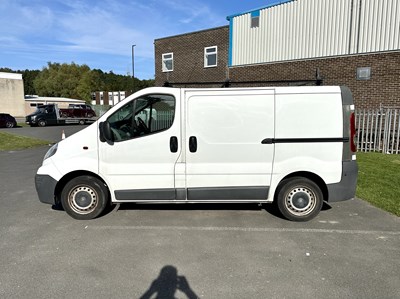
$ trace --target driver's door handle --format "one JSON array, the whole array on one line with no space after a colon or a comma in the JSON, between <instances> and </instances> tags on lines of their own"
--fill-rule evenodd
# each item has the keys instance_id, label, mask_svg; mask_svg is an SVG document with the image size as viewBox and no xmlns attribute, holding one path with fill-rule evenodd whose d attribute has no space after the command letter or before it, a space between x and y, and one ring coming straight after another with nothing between
<instances>
[{"instance_id":1,"label":"driver's door handle","mask_svg":"<svg viewBox=\"0 0 400 299\"><path fill-rule=\"evenodd\" d=\"M172 136L171 138L170 136L170 150L172 153L176 153L178 150L178 140L176 136Z\"/></svg>"}]
</instances>

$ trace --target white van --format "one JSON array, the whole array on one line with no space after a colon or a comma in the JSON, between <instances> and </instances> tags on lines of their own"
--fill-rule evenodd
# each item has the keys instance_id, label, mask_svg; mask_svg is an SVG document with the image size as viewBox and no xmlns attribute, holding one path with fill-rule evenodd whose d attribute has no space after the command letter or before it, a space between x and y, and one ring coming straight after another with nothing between
<instances>
[{"instance_id":1,"label":"white van","mask_svg":"<svg viewBox=\"0 0 400 299\"><path fill-rule=\"evenodd\" d=\"M53 146L47 153L35 179L36 187L41 202L52 204L61 204L69 215L77 219L91 219L100 215L108 203L147 202L164 203L168 202L213 203L255 202L262 203L276 202L282 214L288 219L296 221L308 221L318 214L324 201L329 202L351 199L355 195L357 172L353 99L347 87L324 87L303 87L196 89L157 87L141 90L117 104L92 125Z\"/></svg>"}]
</instances>

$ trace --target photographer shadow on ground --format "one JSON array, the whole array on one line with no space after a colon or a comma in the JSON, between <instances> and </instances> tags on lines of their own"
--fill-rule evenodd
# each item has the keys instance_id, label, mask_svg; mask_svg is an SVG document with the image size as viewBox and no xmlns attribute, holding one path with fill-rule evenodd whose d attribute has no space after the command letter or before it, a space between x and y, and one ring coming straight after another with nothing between
<instances>
[{"instance_id":1,"label":"photographer shadow on ground","mask_svg":"<svg viewBox=\"0 0 400 299\"><path fill-rule=\"evenodd\" d=\"M175 299L176 292L183 293L189 299L195 299L199 298L190 287L188 282L185 276L178 276L178 271L174 266L168 265L162 268L159 275L151 284L149 288L139 299L148 299L152 298L161 299Z\"/></svg>"}]
</instances>

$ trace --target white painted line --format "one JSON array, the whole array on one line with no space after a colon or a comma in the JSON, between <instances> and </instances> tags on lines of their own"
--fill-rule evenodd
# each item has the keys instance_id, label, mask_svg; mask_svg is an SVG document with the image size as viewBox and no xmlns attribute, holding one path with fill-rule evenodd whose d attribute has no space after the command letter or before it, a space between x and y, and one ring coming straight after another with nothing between
<instances>
[{"instance_id":1,"label":"white painted line","mask_svg":"<svg viewBox=\"0 0 400 299\"><path fill-rule=\"evenodd\" d=\"M198 227L176 226L86 226L85 229L100 230L153 230L161 231L165 230L192 231L231 231L254 232L268 232L291 233L327 233L331 234L370 235L391 235L400 236L400 231L378 231L356 230L325 229L284 228L273 228L251 227Z\"/></svg>"}]
</instances>

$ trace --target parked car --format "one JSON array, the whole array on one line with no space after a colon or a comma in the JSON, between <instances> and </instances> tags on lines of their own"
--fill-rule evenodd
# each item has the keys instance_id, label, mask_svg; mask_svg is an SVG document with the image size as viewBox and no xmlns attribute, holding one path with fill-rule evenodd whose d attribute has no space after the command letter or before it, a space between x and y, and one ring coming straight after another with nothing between
<instances>
[{"instance_id":1,"label":"parked car","mask_svg":"<svg viewBox=\"0 0 400 299\"><path fill-rule=\"evenodd\" d=\"M12 128L16 126L17 124L16 119L12 116L10 114L4 113L0 113L0 127Z\"/></svg>"},{"instance_id":2,"label":"parked car","mask_svg":"<svg viewBox=\"0 0 400 299\"><path fill-rule=\"evenodd\" d=\"M73 117L78 118L91 118L96 116L95 112L90 105L80 104L70 104L68 108L64 109L60 109L60 116L63 118Z\"/></svg>"}]
</instances>

